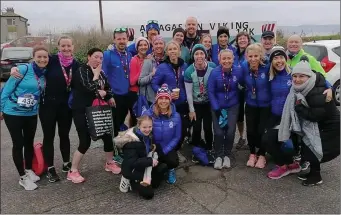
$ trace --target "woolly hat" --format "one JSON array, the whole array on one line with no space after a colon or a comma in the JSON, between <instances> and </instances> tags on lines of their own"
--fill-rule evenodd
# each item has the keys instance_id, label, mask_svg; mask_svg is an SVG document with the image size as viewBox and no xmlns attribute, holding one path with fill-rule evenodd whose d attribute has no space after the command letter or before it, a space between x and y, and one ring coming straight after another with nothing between
<instances>
[{"instance_id":1,"label":"woolly hat","mask_svg":"<svg viewBox=\"0 0 341 215\"><path fill-rule=\"evenodd\" d=\"M217 32L217 37L218 37L223 34L225 34L229 37L227 38L230 38L229 29L223 26L220 26Z\"/></svg>"},{"instance_id":2,"label":"woolly hat","mask_svg":"<svg viewBox=\"0 0 341 215\"><path fill-rule=\"evenodd\" d=\"M165 44L166 43L164 39L161 35L156 35L153 39L152 44L153 44L157 41L161 41Z\"/></svg>"},{"instance_id":3,"label":"woolly hat","mask_svg":"<svg viewBox=\"0 0 341 215\"><path fill-rule=\"evenodd\" d=\"M158 31L159 34L160 32L160 28L158 24L156 23L150 23L146 25L146 32L148 33L149 30L154 29Z\"/></svg>"},{"instance_id":4,"label":"woolly hat","mask_svg":"<svg viewBox=\"0 0 341 215\"><path fill-rule=\"evenodd\" d=\"M163 84L158 90L156 94L155 101L156 101L161 97L167 97L170 101L172 100L171 95L171 91L169 89L167 84Z\"/></svg>"},{"instance_id":5,"label":"woolly hat","mask_svg":"<svg viewBox=\"0 0 341 215\"><path fill-rule=\"evenodd\" d=\"M150 44L147 38L143 37L138 37L135 42L135 49L138 50L139 43L142 41L146 41L148 46L148 50L150 48Z\"/></svg>"},{"instance_id":6,"label":"woolly hat","mask_svg":"<svg viewBox=\"0 0 341 215\"><path fill-rule=\"evenodd\" d=\"M181 28L178 28L174 29L173 33L173 37L174 37L176 33L180 32L183 33L184 37L185 35L185 30L184 29L180 27Z\"/></svg>"},{"instance_id":7,"label":"woolly hat","mask_svg":"<svg viewBox=\"0 0 341 215\"><path fill-rule=\"evenodd\" d=\"M302 56L299 63L296 64L293 69L291 74L293 75L294 74L302 74L306 75L310 77L313 75L313 70L312 72L311 67L309 61L309 60L306 56Z\"/></svg>"},{"instance_id":8,"label":"woolly hat","mask_svg":"<svg viewBox=\"0 0 341 215\"><path fill-rule=\"evenodd\" d=\"M205 56L206 59L208 55L206 50L204 46L205 45L200 44L196 44L192 49L191 56L192 59L194 59L194 55L196 51L201 50L204 52Z\"/></svg>"},{"instance_id":9,"label":"woolly hat","mask_svg":"<svg viewBox=\"0 0 341 215\"><path fill-rule=\"evenodd\" d=\"M271 49L270 54L270 63L271 63L274 57L277 56L283 56L287 62L288 55L287 57L287 55L284 48L281 46L275 46Z\"/></svg>"}]
</instances>

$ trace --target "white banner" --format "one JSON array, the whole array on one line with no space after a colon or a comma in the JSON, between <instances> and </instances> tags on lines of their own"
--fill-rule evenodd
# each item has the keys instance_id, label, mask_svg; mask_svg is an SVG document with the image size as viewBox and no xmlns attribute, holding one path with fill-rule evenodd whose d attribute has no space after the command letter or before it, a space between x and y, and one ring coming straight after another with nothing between
<instances>
[{"instance_id":1,"label":"white banner","mask_svg":"<svg viewBox=\"0 0 341 215\"><path fill-rule=\"evenodd\" d=\"M230 37L231 35L230 41L234 40L234 38L240 31L244 31L248 32L254 41L259 41L263 31L268 30L276 32L276 21L263 21L259 22L222 22L200 23L198 25L198 32L201 36L201 34L211 34L215 44L217 31L220 25L229 28L230 32ZM185 29L185 24L165 23L159 23L160 33L167 41L171 39L174 29L181 27ZM142 25L127 26L129 30L129 36L130 34L129 40L132 41L138 37L142 36L146 37L146 24Z\"/></svg>"}]
</instances>

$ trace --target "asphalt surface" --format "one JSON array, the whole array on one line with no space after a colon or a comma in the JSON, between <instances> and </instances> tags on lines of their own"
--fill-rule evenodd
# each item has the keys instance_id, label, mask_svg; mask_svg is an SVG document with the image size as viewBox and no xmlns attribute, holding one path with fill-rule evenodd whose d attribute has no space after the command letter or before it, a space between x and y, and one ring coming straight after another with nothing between
<instances>
[{"instance_id":1,"label":"asphalt surface","mask_svg":"<svg viewBox=\"0 0 341 215\"><path fill-rule=\"evenodd\" d=\"M39 188L34 191L25 191L18 183L19 178L12 159L11 150L12 142L3 120L1 126L1 213L54 213L123 213L127 214L146 213L189 213L193 214L224 213L317 213L340 214L340 179L339 158L322 165L323 184L315 187L303 187L295 175L288 176L278 180L267 179L266 174L274 164L270 164L263 170L249 168L245 165L248 155L246 150L235 152L235 158L230 169L221 171L215 170L211 167L202 167L188 162L182 165L177 171L178 180L175 185L164 184L157 190L154 199L150 201L143 200L135 193L121 193L118 188L121 177L104 171L104 164L105 160L102 148L94 147L88 151L81 165L81 172L87 181L82 184L74 184L66 180L66 175L61 172L62 163L59 148L59 138L55 138L55 163L57 171L63 179L59 182L51 184L44 176L38 183ZM72 146L73 153L78 145L78 139L74 126L70 135ZM42 141L42 136L41 128L39 124L35 140ZM189 150L186 146L184 151L189 156Z\"/></svg>"}]
</instances>

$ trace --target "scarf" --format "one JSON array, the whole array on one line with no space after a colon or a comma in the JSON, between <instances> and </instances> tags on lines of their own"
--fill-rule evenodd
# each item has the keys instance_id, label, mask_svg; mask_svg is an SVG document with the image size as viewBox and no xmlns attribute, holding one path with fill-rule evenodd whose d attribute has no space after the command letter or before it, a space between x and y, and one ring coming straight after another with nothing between
<instances>
[{"instance_id":1,"label":"scarf","mask_svg":"<svg viewBox=\"0 0 341 215\"><path fill-rule=\"evenodd\" d=\"M57 52L59 53L57 54L60 62L63 67L67 67L71 65L73 61L73 56L69 56L69 57L64 56L61 52Z\"/></svg>"},{"instance_id":2,"label":"scarf","mask_svg":"<svg viewBox=\"0 0 341 215\"><path fill-rule=\"evenodd\" d=\"M322 145L319 130L317 122L311 122L307 120L300 118L297 114L295 110L295 104L296 100L301 100L304 106L309 107L305 98L307 95L315 85L316 75L312 73L312 76L303 84L299 86L293 84L288 95L283 109L281 121L279 126L278 137L278 141L283 142L289 140L292 132L299 134L303 139L304 144L311 150L320 162L323 156Z\"/></svg>"},{"instance_id":3,"label":"scarf","mask_svg":"<svg viewBox=\"0 0 341 215\"><path fill-rule=\"evenodd\" d=\"M38 78L39 78L45 74L46 68L41 68L35 63L37 62L33 62L32 65L34 72Z\"/></svg>"}]
</instances>

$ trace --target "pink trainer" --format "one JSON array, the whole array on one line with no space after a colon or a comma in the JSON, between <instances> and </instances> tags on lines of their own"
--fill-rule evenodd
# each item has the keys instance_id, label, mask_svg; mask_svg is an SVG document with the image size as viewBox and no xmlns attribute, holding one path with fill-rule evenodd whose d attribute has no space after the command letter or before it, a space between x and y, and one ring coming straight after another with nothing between
<instances>
[{"instance_id":1,"label":"pink trainer","mask_svg":"<svg viewBox=\"0 0 341 215\"><path fill-rule=\"evenodd\" d=\"M254 167L257 161L257 158L255 154L250 154L249 159L247 162L247 166L250 167Z\"/></svg>"},{"instance_id":2,"label":"pink trainer","mask_svg":"<svg viewBox=\"0 0 341 215\"><path fill-rule=\"evenodd\" d=\"M77 171L73 171L73 172L70 170L67 175L67 180L71 180L74 183L81 183L85 181L84 177L81 176L78 170Z\"/></svg>"},{"instance_id":3,"label":"pink trainer","mask_svg":"<svg viewBox=\"0 0 341 215\"><path fill-rule=\"evenodd\" d=\"M117 165L115 161L111 161L110 163L106 163L105 166L105 171L112 172L114 174L120 174L121 170L121 168Z\"/></svg>"}]
</instances>

